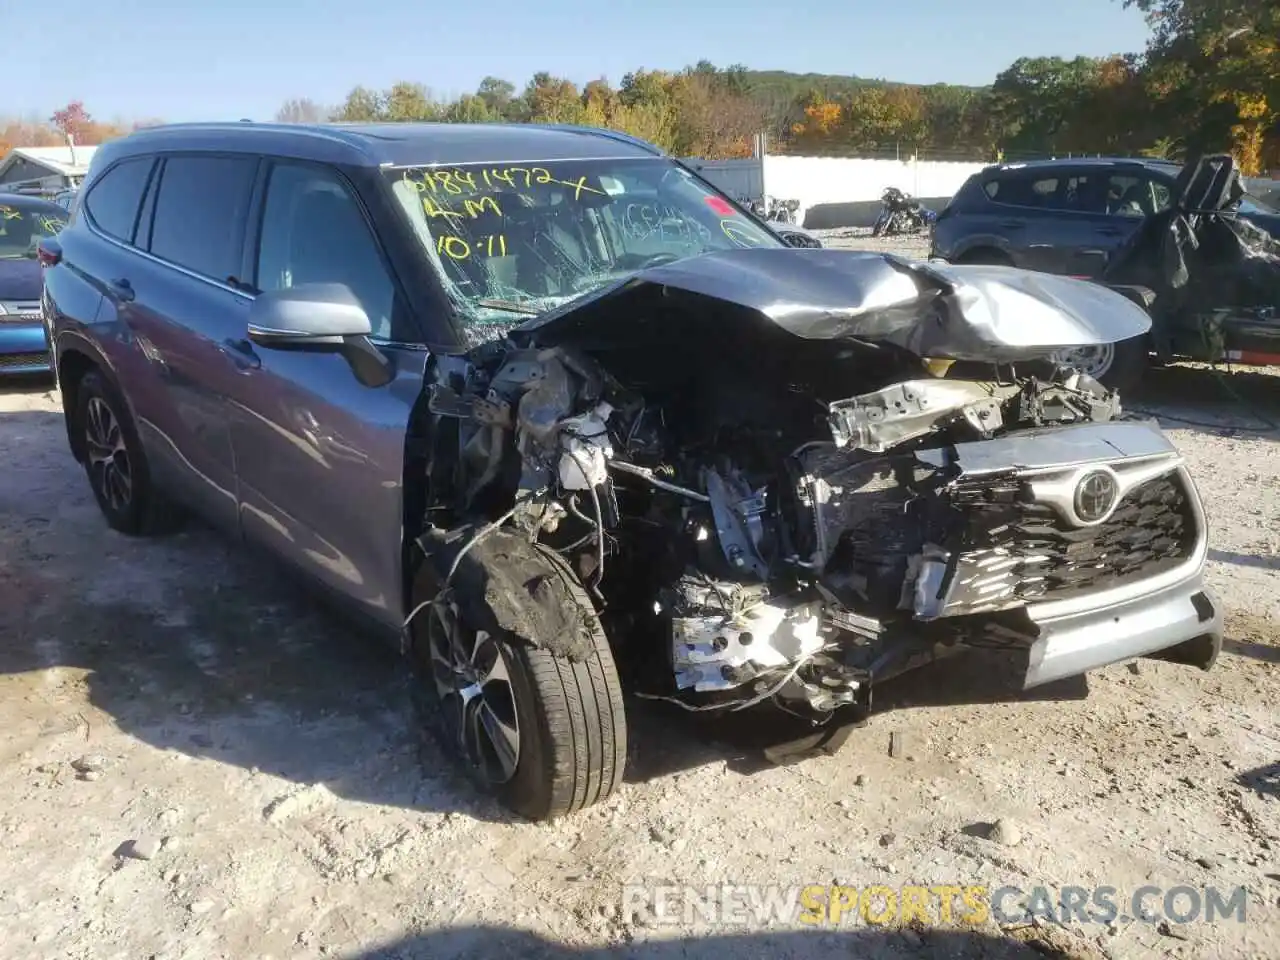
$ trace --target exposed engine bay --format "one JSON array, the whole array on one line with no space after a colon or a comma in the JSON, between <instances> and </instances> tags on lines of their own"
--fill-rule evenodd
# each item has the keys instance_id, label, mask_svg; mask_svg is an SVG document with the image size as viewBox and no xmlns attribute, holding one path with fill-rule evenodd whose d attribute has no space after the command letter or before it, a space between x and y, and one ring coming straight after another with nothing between
<instances>
[{"instance_id":1,"label":"exposed engine bay","mask_svg":"<svg viewBox=\"0 0 1280 960\"><path fill-rule=\"evenodd\" d=\"M1145 321L1140 310L1109 290L1071 280L960 268L941 273L886 257L838 251L770 252L784 272L845 270L862 283L858 308L799 305L776 286L760 294L759 273L735 275L742 254L660 268L574 309L518 327L462 356L439 357L426 405L434 424L429 513L434 524L498 518L562 553L591 593L622 664L642 694L676 700L690 710L735 710L766 701L820 723L844 707L868 709L871 684L933 657L940 646L987 643L1026 647L1035 633L1019 612L1044 598L1061 599L1168 568L1185 559L1190 527L1174 460L1143 446L1148 427L1096 437L1090 425L1123 425L1119 398L1086 376L1039 359L1058 347L1105 332L1073 326L1070 297L1102 298L1117 317L1117 340ZM1033 294L1041 312L1058 311L1042 342L1014 323L1013 308ZM711 290L716 273L738 283L733 294ZM1078 465L1115 460L1085 476Z\"/></svg>"}]
</instances>

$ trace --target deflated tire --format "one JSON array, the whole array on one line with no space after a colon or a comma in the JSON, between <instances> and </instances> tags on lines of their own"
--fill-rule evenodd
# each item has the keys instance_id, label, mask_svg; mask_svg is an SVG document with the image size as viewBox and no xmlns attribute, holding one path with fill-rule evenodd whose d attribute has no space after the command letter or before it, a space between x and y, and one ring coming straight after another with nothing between
<instances>
[{"instance_id":1,"label":"deflated tire","mask_svg":"<svg viewBox=\"0 0 1280 960\"><path fill-rule=\"evenodd\" d=\"M621 689L611 650L591 602L569 567L551 550L507 531L492 532L467 551L443 594L441 588L453 561L474 533L468 529L453 536L433 535L426 542L426 555L415 577L413 607L438 596L411 622L410 655L414 700L423 724L475 782L515 812L532 820L551 819L601 802L617 789L625 765L626 731Z\"/></svg>"}]
</instances>

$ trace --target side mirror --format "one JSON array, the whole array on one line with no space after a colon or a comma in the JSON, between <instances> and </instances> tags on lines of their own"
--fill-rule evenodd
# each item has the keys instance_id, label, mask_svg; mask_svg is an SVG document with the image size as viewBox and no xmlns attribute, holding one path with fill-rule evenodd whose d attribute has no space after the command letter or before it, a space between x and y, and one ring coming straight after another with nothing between
<instances>
[{"instance_id":1,"label":"side mirror","mask_svg":"<svg viewBox=\"0 0 1280 960\"><path fill-rule=\"evenodd\" d=\"M345 346L350 338L366 338L373 332L369 317L352 292L344 283L314 283L260 293L250 308L247 333L251 342L266 347L315 346Z\"/></svg>"}]
</instances>

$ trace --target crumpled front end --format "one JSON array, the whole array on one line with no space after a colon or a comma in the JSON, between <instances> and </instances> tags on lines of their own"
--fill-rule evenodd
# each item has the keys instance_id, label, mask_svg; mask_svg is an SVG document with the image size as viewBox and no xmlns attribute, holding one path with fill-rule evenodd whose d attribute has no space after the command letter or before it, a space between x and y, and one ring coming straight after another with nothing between
<instances>
[{"instance_id":1,"label":"crumpled front end","mask_svg":"<svg viewBox=\"0 0 1280 960\"><path fill-rule=\"evenodd\" d=\"M1200 583L1207 532L1196 491L1176 450L1154 424L1125 418L1116 395L1081 374L1039 361L964 371L954 357L928 362L890 337L872 344L869 332L914 329L917 343L938 342L927 321L905 326L894 297L881 290L881 306L860 316L857 335L836 335L830 310L824 336L800 335L799 307L727 328L727 313L742 306L713 298L706 280L696 296L647 284L643 292L536 325L439 366L428 403L441 442L432 468L439 512L496 515L562 554L594 596L620 661L643 694L672 700L691 710L734 711L765 702L820 722L849 707L867 711L875 682L970 644L995 645L1025 659L1028 685L1221 635L1216 607ZM1010 315L949 337L960 354L1013 323ZM1128 310L1122 298L1102 290L1098 308Z\"/></svg>"}]
</instances>

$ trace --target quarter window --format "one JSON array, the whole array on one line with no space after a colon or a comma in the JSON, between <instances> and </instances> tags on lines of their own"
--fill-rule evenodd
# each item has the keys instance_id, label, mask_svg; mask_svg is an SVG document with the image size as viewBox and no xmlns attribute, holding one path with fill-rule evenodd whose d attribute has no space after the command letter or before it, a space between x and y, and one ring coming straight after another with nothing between
<instances>
[{"instance_id":1,"label":"quarter window","mask_svg":"<svg viewBox=\"0 0 1280 960\"><path fill-rule=\"evenodd\" d=\"M136 158L122 161L111 168L93 185L84 200L84 207L96 227L113 238L132 243L139 207L153 163L152 158Z\"/></svg>"},{"instance_id":2,"label":"quarter window","mask_svg":"<svg viewBox=\"0 0 1280 960\"><path fill-rule=\"evenodd\" d=\"M395 285L383 261L378 246L355 198L336 175L321 168L298 164L277 164L272 170L267 191L257 265L257 287L264 292L310 283L345 283L368 314L374 337L389 339L392 334L392 317L395 300Z\"/></svg>"},{"instance_id":3,"label":"quarter window","mask_svg":"<svg viewBox=\"0 0 1280 960\"><path fill-rule=\"evenodd\" d=\"M161 175L155 206L149 249L157 256L219 282L233 281L241 271L243 232L257 164L256 157L178 156L166 159Z\"/></svg>"}]
</instances>

